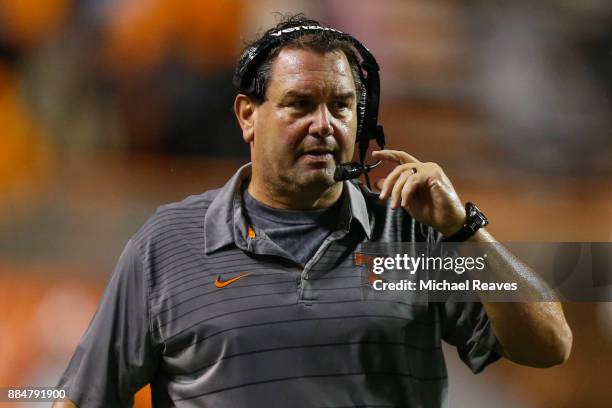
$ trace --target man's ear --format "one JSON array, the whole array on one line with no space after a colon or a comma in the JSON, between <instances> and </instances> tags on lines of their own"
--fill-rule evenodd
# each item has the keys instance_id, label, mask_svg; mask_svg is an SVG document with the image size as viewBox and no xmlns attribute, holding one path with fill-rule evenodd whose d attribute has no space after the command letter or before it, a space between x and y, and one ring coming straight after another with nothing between
<instances>
[{"instance_id":1,"label":"man's ear","mask_svg":"<svg viewBox=\"0 0 612 408\"><path fill-rule=\"evenodd\" d=\"M254 133L255 111L256 105L249 97L243 94L238 94L235 99L234 104L234 112L242 130L243 138L246 143L251 143L254 138Z\"/></svg>"}]
</instances>

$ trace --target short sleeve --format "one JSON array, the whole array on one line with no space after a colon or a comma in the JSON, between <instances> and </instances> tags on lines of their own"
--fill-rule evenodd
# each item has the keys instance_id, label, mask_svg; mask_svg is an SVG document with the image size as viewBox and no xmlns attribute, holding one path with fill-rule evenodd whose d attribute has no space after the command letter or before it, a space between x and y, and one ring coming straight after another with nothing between
<instances>
[{"instance_id":1,"label":"short sleeve","mask_svg":"<svg viewBox=\"0 0 612 408\"><path fill-rule=\"evenodd\" d=\"M479 373L487 366L502 357L495 350L498 345L498 341L491 326L483 306L480 302L452 302L439 303L440 309L440 320L443 339L448 343L455 346L462 361L475 373Z\"/></svg>"},{"instance_id":2,"label":"short sleeve","mask_svg":"<svg viewBox=\"0 0 612 408\"><path fill-rule=\"evenodd\" d=\"M142 262L134 243L130 240L122 254L107 286L97 310L58 384L58 388L66 390L67 397L81 408L98 407L132 407L135 392L151 381L158 364L151 346L146 280L143 275Z\"/></svg>"}]
</instances>

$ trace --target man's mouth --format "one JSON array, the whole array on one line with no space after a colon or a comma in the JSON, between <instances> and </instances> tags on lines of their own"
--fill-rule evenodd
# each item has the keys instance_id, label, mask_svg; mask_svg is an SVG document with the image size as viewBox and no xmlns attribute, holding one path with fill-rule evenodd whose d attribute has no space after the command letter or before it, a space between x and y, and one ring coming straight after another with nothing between
<instances>
[{"instance_id":1,"label":"man's mouth","mask_svg":"<svg viewBox=\"0 0 612 408\"><path fill-rule=\"evenodd\" d=\"M307 149L301 154L301 158L302 158L310 162L324 162L333 161L335 158L335 152L333 149L319 148L312 149Z\"/></svg>"}]
</instances>

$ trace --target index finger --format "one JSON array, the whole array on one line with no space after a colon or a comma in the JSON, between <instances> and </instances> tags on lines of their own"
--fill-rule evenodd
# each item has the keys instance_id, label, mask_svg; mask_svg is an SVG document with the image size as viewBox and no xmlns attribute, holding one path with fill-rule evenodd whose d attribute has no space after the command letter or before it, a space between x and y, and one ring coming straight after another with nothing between
<instances>
[{"instance_id":1,"label":"index finger","mask_svg":"<svg viewBox=\"0 0 612 408\"><path fill-rule=\"evenodd\" d=\"M385 150L373 151L372 156L376 158L390 160L395 162L399 164L412 163L422 163L418 159L411 155L403 151L392 150L384 149Z\"/></svg>"}]
</instances>

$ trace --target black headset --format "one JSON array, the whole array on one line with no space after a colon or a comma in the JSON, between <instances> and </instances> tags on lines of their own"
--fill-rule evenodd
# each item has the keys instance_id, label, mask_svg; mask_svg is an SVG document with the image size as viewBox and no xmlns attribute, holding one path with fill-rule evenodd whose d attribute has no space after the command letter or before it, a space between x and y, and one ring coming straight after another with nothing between
<instances>
[{"instance_id":1,"label":"black headset","mask_svg":"<svg viewBox=\"0 0 612 408\"><path fill-rule=\"evenodd\" d=\"M359 91L359 98L357 106L358 116L357 141L359 145L359 155L360 163L347 163L339 164L336 168L334 176L335 181L352 179L364 174L369 188L371 186L367 172L381 164L380 160L370 166L364 163L370 140L375 139L380 148L384 150L385 140L382 126L378 124L378 120L380 89L379 66L374 57L365 46L352 36L335 29L316 25L296 25L266 35L244 50L239 60L232 82L239 92L249 96L256 95L256 84L255 77L260 66L266 59L271 50L286 40L299 37L309 33L325 31L341 40L345 40L354 47L361 59L358 63L361 68L359 72L360 78L363 85Z\"/></svg>"}]
</instances>

